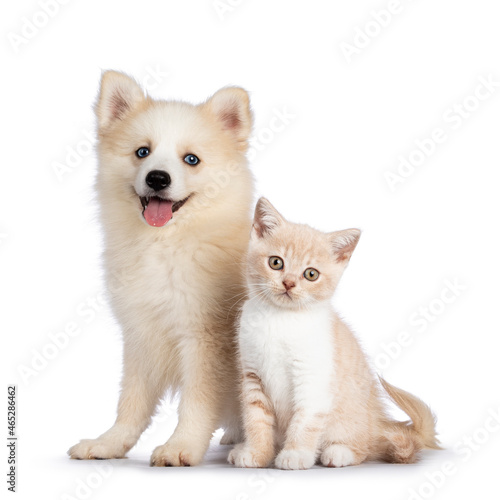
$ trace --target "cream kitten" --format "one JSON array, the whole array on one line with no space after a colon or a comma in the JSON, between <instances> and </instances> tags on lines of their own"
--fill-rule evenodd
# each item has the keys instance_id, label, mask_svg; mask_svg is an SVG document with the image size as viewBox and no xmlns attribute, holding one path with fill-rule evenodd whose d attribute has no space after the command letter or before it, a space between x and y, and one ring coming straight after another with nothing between
<instances>
[{"instance_id":1,"label":"cream kitten","mask_svg":"<svg viewBox=\"0 0 500 500\"><path fill-rule=\"evenodd\" d=\"M239 467L265 467L273 463L280 469L308 469L318 461L324 466L337 467L359 464L369 458L401 463L414 463L421 448L439 448L436 438L434 418L429 408L420 400L380 379L382 386L396 405L410 416L412 423L395 421L389 418L385 411L378 379L371 371L365 356L352 332L333 310L330 301L360 236L360 230L352 229L325 234L305 225L287 222L266 199L261 198L257 204L247 260L247 278L249 298L243 306L238 337L242 376L242 408L244 421L245 441L231 451L228 461Z\"/></svg>"}]
</instances>

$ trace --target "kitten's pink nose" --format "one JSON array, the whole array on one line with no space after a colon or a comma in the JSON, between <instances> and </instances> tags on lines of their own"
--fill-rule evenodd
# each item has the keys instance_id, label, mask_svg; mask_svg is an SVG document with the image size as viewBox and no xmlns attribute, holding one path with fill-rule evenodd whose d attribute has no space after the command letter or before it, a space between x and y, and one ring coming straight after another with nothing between
<instances>
[{"instance_id":1,"label":"kitten's pink nose","mask_svg":"<svg viewBox=\"0 0 500 500\"><path fill-rule=\"evenodd\" d=\"M295 282L294 282L290 280L285 280L284 279L283 284L285 288L287 292L288 291L292 288L296 286Z\"/></svg>"}]
</instances>

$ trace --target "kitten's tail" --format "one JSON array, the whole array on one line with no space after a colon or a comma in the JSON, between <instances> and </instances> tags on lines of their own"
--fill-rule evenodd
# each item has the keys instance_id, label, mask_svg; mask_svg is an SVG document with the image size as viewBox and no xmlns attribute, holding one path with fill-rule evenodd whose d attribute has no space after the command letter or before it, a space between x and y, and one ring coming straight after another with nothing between
<instances>
[{"instance_id":1,"label":"kitten's tail","mask_svg":"<svg viewBox=\"0 0 500 500\"><path fill-rule=\"evenodd\" d=\"M417 461L419 451L424 448L441 449L436 436L436 420L429 406L417 397L388 383L383 378L379 377L383 387L393 402L410 417L411 422L386 421L385 424L382 457L385 461L401 463L411 463Z\"/></svg>"}]
</instances>

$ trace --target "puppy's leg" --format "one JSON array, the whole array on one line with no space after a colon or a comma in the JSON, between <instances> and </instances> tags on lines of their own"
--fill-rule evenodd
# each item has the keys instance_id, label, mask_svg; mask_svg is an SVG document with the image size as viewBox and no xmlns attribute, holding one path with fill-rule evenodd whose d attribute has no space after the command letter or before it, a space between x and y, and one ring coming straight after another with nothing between
<instances>
[{"instance_id":1,"label":"puppy's leg","mask_svg":"<svg viewBox=\"0 0 500 500\"><path fill-rule=\"evenodd\" d=\"M145 363L143 355L138 357L136 353L131 353L125 344L124 353L124 372L122 380L122 390L119 401L117 418L115 424L106 432L96 439L84 439L69 449L68 453L71 458L78 459L99 459L122 458L136 443L142 433L148 426L157 404L164 391L164 374L161 370L161 364L151 361Z\"/></svg>"},{"instance_id":2,"label":"puppy's leg","mask_svg":"<svg viewBox=\"0 0 500 500\"><path fill-rule=\"evenodd\" d=\"M223 426L225 431L220 442L221 445L231 445L239 443L243 441L244 437L242 423L242 418L240 408L240 396L236 386L229 394L224 404L225 413L223 422ZM235 381L235 386L237 385Z\"/></svg>"},{"instance_id":3,"label":"puppy's leg","mask_svg":"<svg viewBox=\"0 0 500 500\"><path fill-rule=\"evenodd\" d=\"M184 345L181 353L183 378L179 408L179 422L173 434L166 444L157 447L153 452L150 462L152 466L188 466L200 463L208 447L213 433L218 427L223 412L224 388L227 383L223 375L225 356L223 349L219 346L213 345L210 341L204 342L203 338L197 338Z\"/></svg>"}]
</instances>

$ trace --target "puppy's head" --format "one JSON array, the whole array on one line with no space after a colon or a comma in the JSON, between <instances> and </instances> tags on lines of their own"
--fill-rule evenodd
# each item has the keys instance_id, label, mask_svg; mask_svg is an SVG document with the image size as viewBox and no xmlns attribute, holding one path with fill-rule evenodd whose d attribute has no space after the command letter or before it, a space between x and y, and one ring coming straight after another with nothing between
<instances>
[{"instance_id":1,"label":"puppy's head","mask_svg":"<svg viewBox=\"0 0 500 500\"><path fill-rule=\"evenodd\" d=\"M233 192L251 181L246 167L245 154L252 125L248 94L245 90L235 87L223 88L202 104L196 105L174 101L158 101L147 97L133 79L119 72L109 71L103 74L96 110L98 121L100 165L98 188L103 206L114 204L114 213L124 217L139 217L150 226L161 227L189 213L202 213L214 204L214 198L221 198L234 187Z\"/></svg>"}]
</instances>

